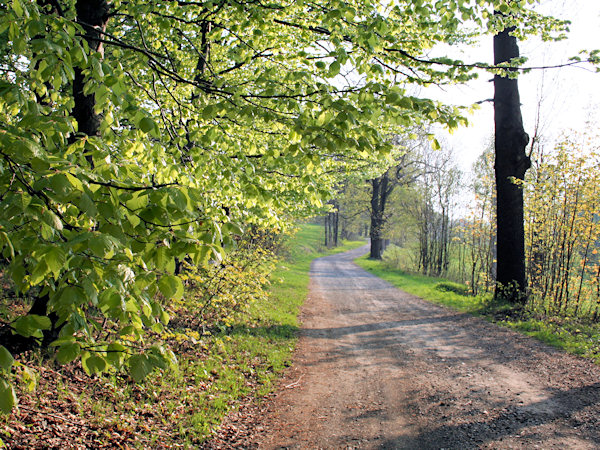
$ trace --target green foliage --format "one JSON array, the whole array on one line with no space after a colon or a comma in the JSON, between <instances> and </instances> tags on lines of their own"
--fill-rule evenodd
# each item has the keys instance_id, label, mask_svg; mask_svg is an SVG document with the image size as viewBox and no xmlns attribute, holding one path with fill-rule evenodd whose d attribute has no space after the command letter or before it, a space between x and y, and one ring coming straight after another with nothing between
<instances>
[{"instance_id":1,"label":"green foliage","mask_svg":"<svg viewBox=\"0 0 600 450\"><path fill-rule=\"evenodd\" d=\"M264 237L259 230L240 239L236 250L227 254L221 261L215 261L205 266L191 266L185 263L183 277L187 287L186 298L172 302L169 309L176 322L185 322L186 326L192 329L201 329L204 333L215 328L229 327L247 313L251 305L266 298L270 274L273 269L273 254L262 245Z\"/></svg>"},{"instance_id":2,"label":"green foliage","mask_svg":"<svg viewBox=\"0 0 600 450\"><path fill-rule=\"evenodd\" d=\"M31 314L19 318L14 322L13 326L16 332L25 337L29 337L34 336L39 338L43 337L42 336L41 330L47 330L51 328L51 322L48 317Z\"/></svg>"},{"instance_id":3,"label":"green foliage","mask_svg":"<svg viewBox=\"0 0 600 450\"><path fill-rule=\"evenodd\" d=\"M561 349L570 353L582 356L600 363L600 326L596 323L588 323L571 318L556 319L548 318L541 320L534 317L525 317L518 319L509 318L501 321L501 324L522 332L550 345Z\"/></svg>"},{"instance_id":4,"label":"green foliage","mask_svg":"<svg viewBox=\"0 0 600 450\"><path fill-rule=\"evenodd\" d=\"M581 133L573 131L563 138L554 149L546 154L542 153L534 164L533 172L526 180L526 205L525 212L527 259L527 272L531 289L531 307L546 315L573 316L587 317L596 320L600 319L600 260L598 256L598 240L600 236L598 189L600 183L598 133L589 129Z\"/></svg>"},{"instance_id":5,"label":"green foliage","mask_svg":"<svg viewBox=\"0 0 600 450\"><path fill-rule=\"evenodd\" d=\"M252 256L256 246L271 249L262 256L268 262L263 270L269 273L275 264L271 250L284 251L287 257L279 256L269 284L262 286L249 307L228 320L229 326L207 328L205 334L200 323L192 323L193 315L185 313L183 304L179 305L178 312L169 323L162 337L177 354L179 362L177 370L149 371L148 358L153 355L148 352L129 358L130 372L140 380L137 384L117 373L107 372L105 376L76 382L69 376L79 363L71 364L55 372L40 368L40 372L51 373L52 380L63 375L66 383L62 388L69 404L80 404L78 420L91 426L99 434L127 429L135 432L127 435L139 445L148 447L167 446L197 448L219 425L226 414L250 396L262 396L271 391L278 375L290 364L298 330L298 313L308 291L310 260L322 254L322 228L314 225L301 225L296 233L286 232L284 236L257 230L239 243L237 257L227 257L222 261L228 265L242 263L242 255ZM39 407L41 416L57 407L50 400L61 393L58 386L50 393L41 388L27 398L27 404L43 397L44 401ZM186 291L180 302L193 298L197 293L190 280L186 280ZM346 243L341 250L356 247L364 242ZM10 417L2 419L14 427ZM63 442L70 442L68 436L63 436ZM241 280L247 275L237 272ZM250 264L250 272L258 269ZM106 358L113 354L107 350Z\"/></svg>"}]
</instances>

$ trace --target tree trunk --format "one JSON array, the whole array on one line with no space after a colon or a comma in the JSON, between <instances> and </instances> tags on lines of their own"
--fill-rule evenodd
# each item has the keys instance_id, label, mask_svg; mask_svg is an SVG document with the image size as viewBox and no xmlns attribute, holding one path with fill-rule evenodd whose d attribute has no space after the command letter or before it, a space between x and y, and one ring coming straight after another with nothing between
<instances>
[{"instance_id":1,"label":"tree trunk","mask_svg":"<svg viewBox=\"0 0 600 450\"><path fill-rule=\"evenodd\" d=\"M103 38L102 34L106 28L110 8L106 0L78 0L75 5L77 16L77 22L83 25L85 32L85 38L91 50L99 52L103 55L103 47L99 39ZM73 83L74 106L72 114L76 120L78 125L78 133L88 136L98 136L100 131L101 116L94 111L95 103L95 97L93 93L86 95L83 92L85 82L85 78L80 68L75 68L75 75Z\"/></svg>"},{"instance_id":2,"label":"tree trunk","mask_svg":"<svg viewBox=\"0 0 600 450\"><path fill-rule=\"evenodd\" d=\"M384 215L386 198L387 182L387 172L381 176L372 180L371 211L370 244L370 259L382 259L383 247L382 233L385 222Z\"/></svg>"},{"instance_id":3,"label":"tree trunk","mask_svg":"<svg viewBox=\"0 0 600 450\"><path fill-rule=\"evenodd\" d=\"M334 230L333 228L334 234L333 244L335 248L336 247L338 246L339 230L339 211L337 210L333 213L334 215ZM340 207L336 205L336 209Z\"/></svg>"},{"instance_id":4,"label":"tree trunk","mask_svg":"<svg viewBox=\"0 0 600 450\"><path fill-rule=\"evenodd\" d=\"M526 299L525 255L523 213L523 191L520 183L531 164L525 151L529 138L523 128L517 80L496 74L494 79L495 159L495 174L497 193L497 276L496 297L501 297L513 303L524 303ZM516 38L508 34L515 28L508 28L494 36L494 61L496 65L520 56Z\"/></svg>"}]
</instances>

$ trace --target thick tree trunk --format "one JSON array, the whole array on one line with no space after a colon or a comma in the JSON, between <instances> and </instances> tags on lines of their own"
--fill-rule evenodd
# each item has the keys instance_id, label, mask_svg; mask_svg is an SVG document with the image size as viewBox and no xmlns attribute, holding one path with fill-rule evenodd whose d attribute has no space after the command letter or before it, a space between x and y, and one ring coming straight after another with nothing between
<instances>
[{"instance_id":1,"label":"thick tree trunk","mask_svg":"<svg viewBox=\"0 0 600 450\"><path fill-rule=\"evenodd\" d=\"M526 299L525 293L526 287L523 211L523 191L520 183L531 164L525 151L529 138L523 128L517 80L497 75L494 77L495 151L495 173L497 193L497 280L496 297L504 298L514 303L523 303ZM516 38L510 35L511 29L507 29L494 36L494 63L499 64L520 56Z\"/></svg>"}]
</instances>

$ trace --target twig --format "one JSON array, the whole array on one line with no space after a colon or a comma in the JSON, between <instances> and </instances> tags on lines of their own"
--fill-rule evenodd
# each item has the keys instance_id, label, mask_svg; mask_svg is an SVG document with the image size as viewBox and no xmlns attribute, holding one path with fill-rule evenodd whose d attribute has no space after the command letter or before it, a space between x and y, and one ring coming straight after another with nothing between
<instances>
[{"instance_id":1,"label":"twig","mask_svg":"<svg viewBox=\"0 0 600 450\"><path fill-rule=\"evenodd\" d=\"M35 413L49 416L72 424L77 426L91 428L90 426L80 422L76 422L72 420L59 415L48 412L42 411L32 408L27 407L22 405L18 405L18 408L21 409L31 412Z\"/></svg>"},{"instance_id":2,"label":"twig","mask_svg":"<svg viewBox=\"0 0 600 450\"><path fill-rule=\"evenodd\" d=\"M304 375L301 375L297 381L285 386L286 389L294 388L298 386L300 382Z\"/></svg>"}]
</instances>

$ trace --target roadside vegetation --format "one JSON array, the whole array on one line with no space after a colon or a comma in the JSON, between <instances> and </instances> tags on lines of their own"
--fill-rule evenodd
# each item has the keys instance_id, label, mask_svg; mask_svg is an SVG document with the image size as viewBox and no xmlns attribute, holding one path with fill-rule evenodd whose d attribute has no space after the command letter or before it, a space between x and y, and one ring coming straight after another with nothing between
<instances>
[{"instance_id":1,"label":"roadside vegetation","mask_svg":"<svg viewBox=\"0 0 600 450\"><path fill-rule=\"evenodd\" d=\"M475 315L480 316L492 322L517 330L570 353L586 357L600 364L600 325L594 321L573 316L550 316L530 304L522 308L516 308L513 304L495 300L491 292L474 295L467 285L450 281L446 279L408 272L397 268L384 255L384 260L374 260L364 256L355 261L358 265L402 290L432 302Z\"/></svg>"},{"instance_id":2,"label":"roadside vegetation","mask_svg":"<svg viewBox=\"0 0 600 450\"><path fill-rule=\"evenodd\" d=\"M177 355L177 365L149 373L137 383L125 373L116 370L99 376L88 376L79 360L63 365L41 352L30 351L19 356L16 363L22 372L26 368L30 383L19 383L19 405L9 416L0 416L0 437L8 447L33 448L85 445L96 448L113 448L117 446L196 446L209 436L227 413L248 396L262 397L269 392L281 371L290 364L298 327L298 313L308 291L310 261L315 257L364 245L364 241L344 242L335 249L323 248L322 228L305 223L295 232L281 236L259 233L238 244L237 250L221 263L210 268L184 270L185 295L169 309L171 320L159 338ZM4 298L4 314L11 314L7 306L15 303Z\"/></svg>"}]
</instances>

